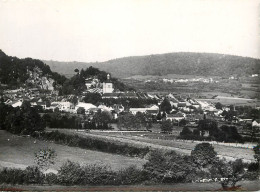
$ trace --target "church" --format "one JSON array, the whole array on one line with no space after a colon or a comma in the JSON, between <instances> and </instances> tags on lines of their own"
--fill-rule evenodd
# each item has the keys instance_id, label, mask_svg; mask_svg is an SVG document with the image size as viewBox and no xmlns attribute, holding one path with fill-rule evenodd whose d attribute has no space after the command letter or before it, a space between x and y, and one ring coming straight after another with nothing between
<instances>
[{"instance_id":1,"label":"church","mask_svg":"<svg viewBox=\"0 0 260 192\"><path fill-rule=\"evenodd\" d=\"M103 81L103 94L108 93L113 93L114 90L113 85L113 84L110 79L110 74L107 74L107 79L104 83Z\"/></svg>"}]
</instances>

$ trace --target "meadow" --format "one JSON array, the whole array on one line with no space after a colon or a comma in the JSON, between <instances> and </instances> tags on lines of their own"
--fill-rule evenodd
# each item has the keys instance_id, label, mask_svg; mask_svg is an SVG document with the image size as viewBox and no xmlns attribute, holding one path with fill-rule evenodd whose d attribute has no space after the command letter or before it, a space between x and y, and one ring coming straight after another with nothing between
<instances>
[{"instance_id":1,"label":"meadow","mask_svg":"<svg viewBox=\"0 0 260 192\"><path fill-rule=\"evenodd\" d=\"M47 147L52 148L56 151L57 155L55 164L50 167L51 171L56 172L59 168L66 160L70 160L82 164L92 164L96 163L104 165L110 166L112 170L117 170L128 167L134 165L140 168L146 162L144 159L128 157L120 155L101 152L91 150L87 150L81 149L77 147L71 147L63 145L56 144L48 141L37 140L31 137L25 137L11 134L3 130L0 130L0 167L8 167L19 168L23 169L31 165L35 165L34 160L34 153L38 151L39 149Z\"/></svg>"},{"instance_id":2,"label":"meadow","mask_svg":"<svg viewBox=\"0 0 260 192\"><path fill-rule=\"evenodd\" d=\"M174 135L170 135L152 132L123 132L125 131L119 132L109 132L95 131L87 132L78 131L70 129L59 129L60 132L68 134L73 134L71 135L77 134L81 137L85 137L86 138L91 137L98 138L103 140L112 141L118 143L126 143L138 147L149 147L153 149L164 150L173 150L178 153L183 154L190 155L190 153L199 142L196 142L176 140ZM254 151L250 148L244 148L231 146L220 144L212 144L219 157L223 157L227 159L232 160L240 158L247 162L254 160Z\"/></svg>"}]
</instances>

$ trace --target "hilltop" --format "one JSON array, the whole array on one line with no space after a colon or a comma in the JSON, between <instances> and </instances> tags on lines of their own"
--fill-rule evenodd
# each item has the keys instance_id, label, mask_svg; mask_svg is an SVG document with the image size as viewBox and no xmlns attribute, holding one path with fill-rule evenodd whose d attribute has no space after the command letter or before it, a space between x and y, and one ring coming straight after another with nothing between
<instances>
[{"instance_id":1,"label":"hilltop","mask_svg":"<svg viewBox=\"0 0 260 192\"><path fill-rule=\"evenodd\" d=\"M136 56L120 58L103 62L86 63L82 62L70 62L48 61L44 61L44 63L48 64L53 71L56 71L64 75L70 76L74 73L74 69L77 68L79 69L84 68L91 66L110 72L113 76L122 78L129 77L135 75L162 75L173 74L190 75L213 76L223 76L240 75L238 76L250 75L259 72L260 61L259 59L237 56L221 54L205 53L184 53L173 53L161 54L142 56Z\"/></svg>"},{"instance_id":2,"label":"hilltop","mask_svg":"<svg viewBox=\"0 0 260 192\"><path fill-rule=\"evenodd\" d=\"M0 49L0 83L5 85L9 88L17 88L26 86L29 87L35 87L40 88L46 90L54 90L55 87L59 87L66 81L66 77L52 71L49 66L45 64L39 60L30 58L20 59L16 57L12 57L7 55Z\"/></svg>"}]
</instances>

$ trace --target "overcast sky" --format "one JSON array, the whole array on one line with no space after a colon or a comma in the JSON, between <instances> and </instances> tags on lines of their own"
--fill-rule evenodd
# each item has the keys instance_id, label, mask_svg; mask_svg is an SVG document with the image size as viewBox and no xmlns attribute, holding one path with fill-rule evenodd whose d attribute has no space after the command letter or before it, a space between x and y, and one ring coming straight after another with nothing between
<instances>
[{"instance_id":1,"label":"overcast sky","mask_svg":"<svg viewBox=\"0 0 260 192\"><path fill-rule=\"evenodd\" d=\"M22 58L27 57L50 60L69 61L101 61L128 56L144 55L173 52L201 52L222 53L260 58L259 24L260 0L128 0L30 0L0 0L0 47L6 54Z\"/></svg>"}]
</instances>

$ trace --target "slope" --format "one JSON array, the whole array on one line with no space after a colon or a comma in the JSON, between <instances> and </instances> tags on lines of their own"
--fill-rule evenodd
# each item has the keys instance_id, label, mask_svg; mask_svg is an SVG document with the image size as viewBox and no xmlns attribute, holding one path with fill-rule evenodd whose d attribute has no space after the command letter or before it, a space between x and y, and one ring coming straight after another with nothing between
<instances>
[{"instance_id":1,"label":"slope","mask_svg":"<svg viewBox=\"0 0 260 192\"><path fill-rule=\"evenodd\" d=\"M123 78L135 75L156 75L177 74L210 76L214 75L221 76L240 75L239 76L255 74L259 72L260 60L252 58L220 54L208 53L184 53L172 53L152 55L127 57L111 60L104 62L87 63L79 62L66 62L48 61L44 61L44 63L48 64L53 71L58 71L62 74L71 75L76 67L79 69L88 67L93 66L109 72L114 76L118 77Z\"/></svg>"}]
</instances>

